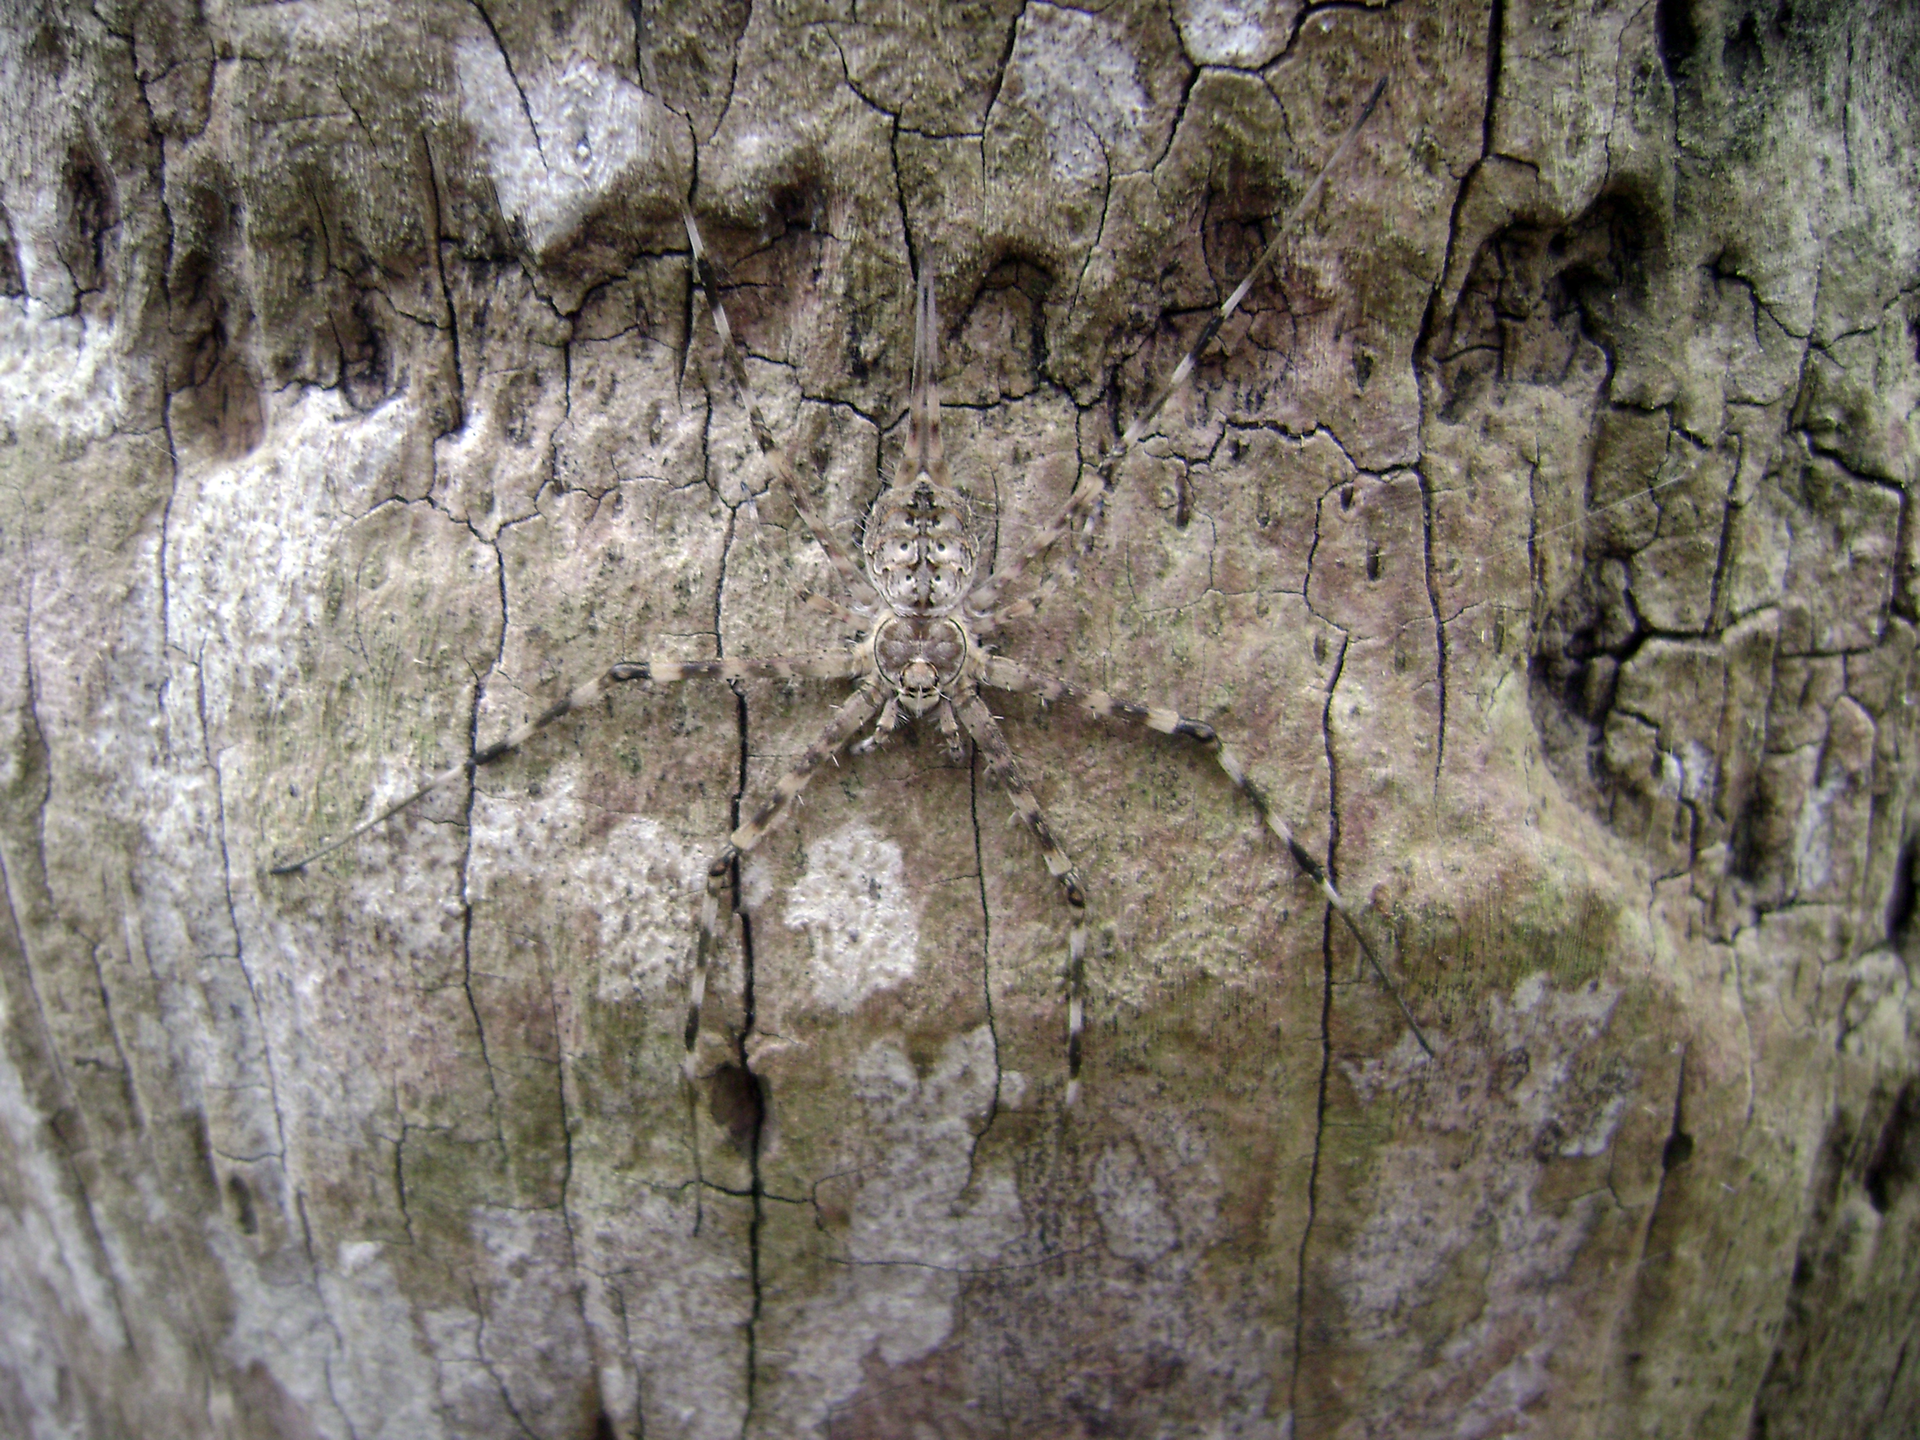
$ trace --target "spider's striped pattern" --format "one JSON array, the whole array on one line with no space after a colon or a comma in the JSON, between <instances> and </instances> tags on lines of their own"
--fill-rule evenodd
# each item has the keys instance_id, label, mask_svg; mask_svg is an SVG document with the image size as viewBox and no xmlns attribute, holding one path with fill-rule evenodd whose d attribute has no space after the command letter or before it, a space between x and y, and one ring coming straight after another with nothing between
<instances>
[{"instance_id":1,"label":"spider's striped pattern","mask_svg":"<svg viewBox=\"0 0 1920 1440\"><path fill-rule=\"evenodd\" d=\"M844 648L801 656L691 660L653 657L616 663L504 737L432 778L339 839L272 871L294 872L372 829L427 794L507 755L559 719L594 705L612 684L798 677L855 682L855 688L750 819L739 826L707 867L684 1040L691 1073L709 965L720 944L720 903L736 894L737 863L767 836L820 767L844 749L865 754L909 722L929 721L939 730L955 763L965 763L968 738L1034 838L1069 910L1066 1102L1078 1096L1086 993L1087 895L1074 862L1057 840L983 691L1017 692L1196 743L1209 754L1352 932L1424 1049L1428 1045L1323 863L1304 847L1212 726L1165 707L1142 704L1041 673L990 652L982 642L1008 621L1033 613L1070 563L1035 581L1039 566L1064 542L1084 546L1114 484L1120 464L1279 251L1292 220L1306 208L1376 107L1386 86L1381 80L1324 168L1282 221L1279 235L1207 323L1179 365L1098 464L1084 470L1064 505L1009 562L982 575L967 501L953 486L943 441L938 383L938 327L931 265L918 276L906 454L871 510L857 556L807 507L790 458L763 417L725 311L712 265L690 208L683 215L696 283L704 293L736 401L745 411L758 449L847 592L844 600L801 589L807 606L858 628L857 639Z\"/></svg>"}]
</instances>

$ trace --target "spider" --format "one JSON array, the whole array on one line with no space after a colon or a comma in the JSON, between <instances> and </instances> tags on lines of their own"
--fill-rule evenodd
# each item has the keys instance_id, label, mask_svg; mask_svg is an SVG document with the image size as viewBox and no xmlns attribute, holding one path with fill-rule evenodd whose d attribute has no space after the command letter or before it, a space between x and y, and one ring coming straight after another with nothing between
<instances>
[{"instance_id":1,"label":"spider","mask_svg":"<svg viewBox=\"0 0 1920 1440\"><path fill-rule=\"evenodd\" d=\"M638 681L810 679L855 681L855 689L748 821L738 827L707 867L683 1040L691 1079L710 960L719 950L721 899L737 895L738 863L766 837L822 765L842 751L869 753L908 723L932 723L955 764L966 764L965 740L970 738L1036 843L1069 911L1066 1104L1075 1104L1080 1088L1086 989L1087 894L1077 868L1053 832L982 691L1020 692L1192 742L1209 754L1352 933L1424 1051L1433 1052L1347 902L1213 727L1166 707L1138 703L1039 672L992 652L982 641L1008 621L1034 613L1060 572L1029 586L1028 573L1076 531L1086 544L1125 458L1278 253L1294 220L1307 208L1377 107L1387 85L1381 78L1316 178L1281 220L1278 234L1207 323L1174 371L1095 466L1084 470L1063 506L1008 563L983 573L967 501L954 487L942 440L938 338L933 266L923 262L917 282L906 453L869 514L856 557L806 504L790 458L763 418L722 302L713 266L690 208L682 206L694 282L704 293L735 399L746 412L756 445L848 593L845 602L801 587L806 606L858 628L849 647L800 656L619 661L505 736L436 775L339 838L269 870L274 876L296 872L379 826L426 795L509 755L561 718L593 706L611 685Z\"/></svg>"}]
</instances>

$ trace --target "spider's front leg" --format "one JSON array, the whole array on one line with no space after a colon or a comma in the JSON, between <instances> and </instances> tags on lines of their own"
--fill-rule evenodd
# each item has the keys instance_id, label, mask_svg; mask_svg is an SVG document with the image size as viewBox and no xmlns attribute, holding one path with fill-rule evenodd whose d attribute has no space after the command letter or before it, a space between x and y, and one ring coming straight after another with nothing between
<instances>
[{"instance_id":1,"label":"spider's front leg","mask_svg":"<svg viewBox=\"0 0 1920 1440\"><path fill-rule=\"evenodd\" d=\"M969 598L969 613L987 628L1033 613L1058 584L1060 575L1074 573L1073 559L1052 571L1031 594L1019 593L1029 585L1028 574L1056 545L1078 531L1085 545L1114 487L1121 462L1146 436L1151 425L1171 397L1183 387L1203 355L1289 240L1293 226L1318 196L1329 174L1353 145L1385 94L1387 79L1382 76L1311 183L1280 218L1276 234L1225 301L1209 317L1169 377L1155 391L1096 465L1083 469L1068 499L1016 555L975 586Z\"/></svg>"},{"instance_id":2,"label":"spider's front leg","mask_svg":"<svg viewBox=\"0 0 1920 1440\"><path fill-rule=\"evenodd\" d=\"M819 545L855 604L852 608L810 589L795 576L788 561L789 577L797 594L808 607L848 623L858 623L882 609L880 598L850 553L804 500L792 460L764 417L723 303L714 266L691 210L683 206L682 219L690 244L690 266L695 284L706 294L710 317L723 352L723 367L736 401L746 413L753 439L804 525ZM757 531L761 524L756 500L743 484L743 501Z\"/></svg>"},{"instance_id":3,"label":"spider's front leg","mask_svg":"<svg viewBox=\"0 0 1920 1440\"><path fill-rule=\"evenodd\" d=\"M943 738L948 763L957 768L968 763L959 723L952 703L942 696L934 710L935 722ZM896 695L888 699L871 734L851 746L851 754L869 755L907 723Z\"/></svg>"},{"instance_id":4,"label":"spider's front leg","mask_svg":"<svg viewBox=\"0 0 1920 1440\"><path fill-rule=\"evenodd\" d=\"M719 947L719 909L723 892L731 894L734 865L764 838L821 765L845 746L882 707L882 681L871 673L835 712L824 731L776 784L774 794L749 821L734 831L727 844L708 866L696 950L695 970L690 990L688 1016L683 1036L687 1074L692 1079L709 963Z\"/></svg>"},{"instance_id":5,"label":"spider's front leg","mask_svg":"<svg viewBox=\"0 0 1920 1440\"><path fill-rule=\"evenodd\" d=\"M1074 1105L1078 1096L1084 1022L1085 966L1087 907L1084 888L1072 859L1058 843L999 726L976 690L958 706L960 720L986 758L988 771L1010 796L1015 812L1039 842L1049 871L1060 887L1071 914L1068 978L1069 1009L1067 1106Z\"/></svg>"},{"instance_id":6,"label":"spider's front leg","mask_svg":"<svg viewBox=\"0 0 1920 1440\"><path fill-rule=\"evenodd\" d=\"M936 723L944 739L948 763L957 768L967 764L967 756L959 724L954 707L948 699L942 698L936 711Z\"/></svg>"},{"instance_id":7,"label":"spider's front leg","mask_svg":"<svg viewBox=\"0 0 1920 1440\"><path fill-rule=\"evenodd\" d=\"M896 732L904 722L897 694L887 698L871 733L851 746L851 754L863 756L870 754Z\"/></svg>"},{"instance_id":8,"label":"spider's front leg","mask_svg":"<svg viewBox=\"0 0 1920 1440\"><path fill-rule=\"evenodd\" d=\"M1325 866L1302 845L1236 756L1211 725L1187 718L1171 708L1143 705L1036 672L998 656L988 658L982 683L991 688L1035 695L1046 701L1075 703L1097 717L1123 720L1160 733L1188 737L1211 755L1239 792L1253 805L1267 829L1286 847L1296 866L1316 887L1349 928L1378 979L1392 997L1421 1049L1431 1056L1433 1052L1420 1027L1357 920L1354 911L1333 884Z\"/></svg>"}]
</instances>

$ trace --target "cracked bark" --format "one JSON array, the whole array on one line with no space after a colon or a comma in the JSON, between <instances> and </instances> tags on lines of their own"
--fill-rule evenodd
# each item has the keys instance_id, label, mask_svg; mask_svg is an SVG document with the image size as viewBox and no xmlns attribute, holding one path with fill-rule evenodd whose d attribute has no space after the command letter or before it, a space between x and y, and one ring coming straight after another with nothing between
<instances>
[{"instance_id":1,"label":"cracked bark","mask_svg":"<svg viewBox=\"0 0 1920 1440\"><path fill-rule=\"evenodd\" d=\"M485 3L407 14L47 9L0 28L0 550L0 1311L0 1428L11 1434L726 1436L970 1434L1895 1434L1919 1405L1920 1184L1913 909L1920 238L1912 212L1920 34L1897 5L1810 18L1751 4L1305 6L993 4L947 17L836 7L534 8ZM1086 1095L1062 1111L1064 916L1027 836L923 735L835 768L738 873L744 920L714 972L693 1085L680 1074L686 977L705 857L817 732L837 694L817 683L625 692L297 879L265 866L495 736L616 656L796 653L837 642L789 593L826 570L782 495L738 511L767 482L686 282L681 196L708 228L755 384L817 510L850 535L899 457L914 266L939 271L949 447L991 550L1020 545L1179 355L1382 72L1389 100L1287 256L1128 464L1078 580L1004 638L1013 659L1215 723L1357 905L1439 1050L1426 1061L1339 928L1203 755L1000 696L1010 739L1093 893Z\"/></svg>"}]
</instances>

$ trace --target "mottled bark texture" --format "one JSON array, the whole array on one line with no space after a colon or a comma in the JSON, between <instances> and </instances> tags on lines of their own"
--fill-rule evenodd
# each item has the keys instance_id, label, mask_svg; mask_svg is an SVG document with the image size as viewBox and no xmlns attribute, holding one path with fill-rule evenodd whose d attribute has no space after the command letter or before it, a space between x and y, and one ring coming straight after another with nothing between
<instances>
[{"instance_id":1,"label":"mottled bark texture","mask_svg":"<svg viewBox=\"0 0 1920 1440\"><path fill-rule=\"evenodd\" d=\"M17 1436L1901 1436L1920 1412L1920 1044L1916 1040L1915 488L1920 329L1914 7L1737 0L1401 0L1390 5L717 3L638 18L626 5L111 3L11 7L0 29L0 869L0 1431ZM266 872L618 657L807 653L848 635L794 598L827 567L768 480L688 282L681 196L706 227L757 388L820 511L850 535L901 452L915 268L938 267L950 449L988 545L1007 553L1058 504L1272 232L1380 74L1389 96L1285 255L1131 461L1079 577L1003 638L1010 656L1217 724L1357 907L1436 1048L1425 1057L1351 941L1204 753L1012 696L995 705L1093 899L1086 1095L1063 1108L1066 909L989 776L923 732L831 770L750 862L688 1084L680 1039L704 857L825 723L841 685L634 686L298 876Z\"/></svg>"}]
</instances>

